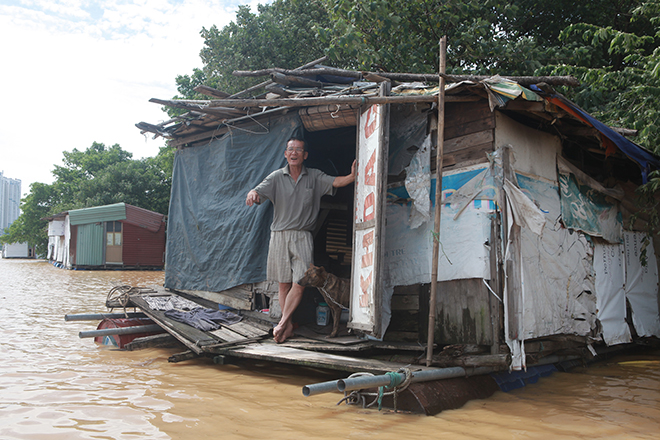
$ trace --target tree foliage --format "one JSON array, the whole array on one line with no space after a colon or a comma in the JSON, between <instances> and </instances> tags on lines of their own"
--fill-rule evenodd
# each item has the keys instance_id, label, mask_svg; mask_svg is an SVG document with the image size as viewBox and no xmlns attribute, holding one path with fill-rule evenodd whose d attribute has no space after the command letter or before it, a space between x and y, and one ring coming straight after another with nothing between
<instances>
[{"instance_id":1,"label":"tree foliage","mask_svg":"<svg viewBox=\"0 0 660 440\"><path fill-rule=\"evenodd\" d=\"M312 29L318 25L329 26L329 18L322 0L276 0L270 4L258 5L258 13L251 12L249 6L239 6L235 20L220 30L215 26L203 28L200 33L205 42L200 54L203 64L202 68L195 69L191 75L181 75L176 78L177 88L180 97L190 99L206 99L193 91L196 86L204 84L229 93L237 92L255 84L253 79L242 79L232 76L233 70L253 70L274 67L294 68L307 63L324 55L324 47L318 35Z\"/></svg>"},{"instance_id":2,"label":"tree foliage","mask_svg":"<svg viewBox=\"0 0 660 440\"><path fill-rule=\"evenodd\" d=\"M21 214L0 239L2 243L26 242L36 247L38 254L44 254L47 249L47 222L43 218L69 210L123 202L160 213L167 214L170 193L174 150L163 146L156 157L134 160L131 153L124 150L116 144L108 148L103 144L94 142L87 150L81 151L76 149L63 153L63 165L55 165L53 172L55 179L54 184L33 183L27 196L21 200Z\"/></svg>"},{"instance_id":3,"label":"tree foliage","mask_svg":"<svg viewBox=\"0 0 660 440\"><path fill-rule=\"evenodd\" d=\"M195 98L194 86L205 84L230 92L242 90L256 83L254 79L237 78L230 75L233 70L253 70L271 67L295 68L324 54L329 56L333 66L343 68L423 73L438 72L438 41L444 34L448 37L447 72L457 74L544 75L574 75L582 82L579 88L558 90L606 124L639 130L636 142L660 154L660 0L595 0L578 2L574 0L347 0L275 0L272 4L260 6L255 14L246 7L239 8L235 21L221 29L214 26L201 32L205 45L201 52L202 66L191 74L177 77L178 89L182 97Z\"/></svg>"}]
</instances>

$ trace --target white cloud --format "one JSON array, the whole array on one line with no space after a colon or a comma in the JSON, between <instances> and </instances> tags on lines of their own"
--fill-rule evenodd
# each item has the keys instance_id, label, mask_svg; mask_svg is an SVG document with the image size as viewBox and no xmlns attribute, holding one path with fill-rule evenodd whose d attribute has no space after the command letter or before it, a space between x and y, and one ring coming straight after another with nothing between
<instances>
[{"instance_id":1,"label":"white cloud","mask_svg":"<svg viewBox=\"0 0 660 440\"><path fill-rule=\"evenodd\" d=\"M257 1L183 0L109 0L105 1L83 0L12 0L10 5L0 5L0 76L3 104L0 108L0 170L4 170L6 177L21 179L23 194L27 193L31 182L51 183L53 166L61 163L63 151L87 149L95 141L111 145L118 143L136 158L154 156L165 142L143 137L134 124L141 121L156 123L168 118L158 105L147 102L153 97L168 99L176 94L175 76L191 73L193 68L202 66L198 55L204 43L199 34L202 28L215 25L221 28L234 19L238 4L249 4L256 10Z\"/></svg>"}]
</instances>

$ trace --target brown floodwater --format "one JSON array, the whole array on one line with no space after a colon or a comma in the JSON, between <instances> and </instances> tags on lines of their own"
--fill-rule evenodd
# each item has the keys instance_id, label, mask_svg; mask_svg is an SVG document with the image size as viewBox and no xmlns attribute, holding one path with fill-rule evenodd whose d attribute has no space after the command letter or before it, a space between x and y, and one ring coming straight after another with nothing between
<instances>
[{"instance_id":1,"label":"brown floodwater","mask_svg":"<svg viewBox=\"0 0 660 440\"><path fill-rule=\"evenodd\" d=\"M326 372L267 363L219 366L206 359L176 363L166 361L178 349L150 349L131 353L96 345L92 339L78 339L78 331L96 329L97 322L64 322L64 314L104 312L107 292L116 285L150 286L163 284L163 272L73 271L58 269L43 261L0 260L0 439L263 439L437 439L660 439L660 352L615 358L567 373L556 373L530 386L507 393L499 392L489 399L470 402L461 408L430 417L364 409L337 404L341 393L302 397L301 386L340 377Z\"/></svg>"}]
</instances>

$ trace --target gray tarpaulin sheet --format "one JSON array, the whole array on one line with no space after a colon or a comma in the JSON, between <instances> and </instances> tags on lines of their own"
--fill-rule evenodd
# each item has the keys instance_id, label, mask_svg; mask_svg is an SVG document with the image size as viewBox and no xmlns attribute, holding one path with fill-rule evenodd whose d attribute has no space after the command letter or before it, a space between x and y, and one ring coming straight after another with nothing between
<instances>
[{"instance_id":1,"label":"gray tarpaulin sheet","mask_svg":"<svg viewBox=\"0 0 660 440\"><path fill-rule=\"evenodd\" d=\"M272 218L272 206L269 202L258 206L248 207L245 203L246 193L264 179L266 175L285 164L284 150L286 141L294 133L298 134L302 126L297 114L274 119L264 127L254 126L261 134L236 130L206 145L177 151L174 162L173 181L169 213L165 286L176 289L222 291L238 285L265 280L268 243Z\"/></svg>"}]
</instances>

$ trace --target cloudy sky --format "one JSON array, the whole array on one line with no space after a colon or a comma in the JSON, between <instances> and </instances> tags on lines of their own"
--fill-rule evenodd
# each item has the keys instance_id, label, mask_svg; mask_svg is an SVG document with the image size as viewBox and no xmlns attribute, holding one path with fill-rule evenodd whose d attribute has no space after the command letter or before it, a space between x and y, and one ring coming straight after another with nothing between
<instances>
[{"instance_id":1,"label":"cloudy sky","mask_svg":"<svg viewBox=\"0 0 660 440\"><path fill-rule=\"evenodd\" d=\"M85 150L95 141L109 146L116 144L133 153L133 158L154 156L164 141L140 134L134 124L141 121L156 123L168 119L158 105L148 102L151 97L169 99L176 94L175 79L177 75L188 74L196 67L202 67L198 54L204 43L198 32L215 24L220 28L233 21L238 4L249 4L255 12L259 0L0 0L0 82L1 86L0 125L0 169L6 177L22 180L22 194L29 192L29 185L34 182L53 183L52 168L62 163L62 151Z\"/></svg>"}]
</instances>

